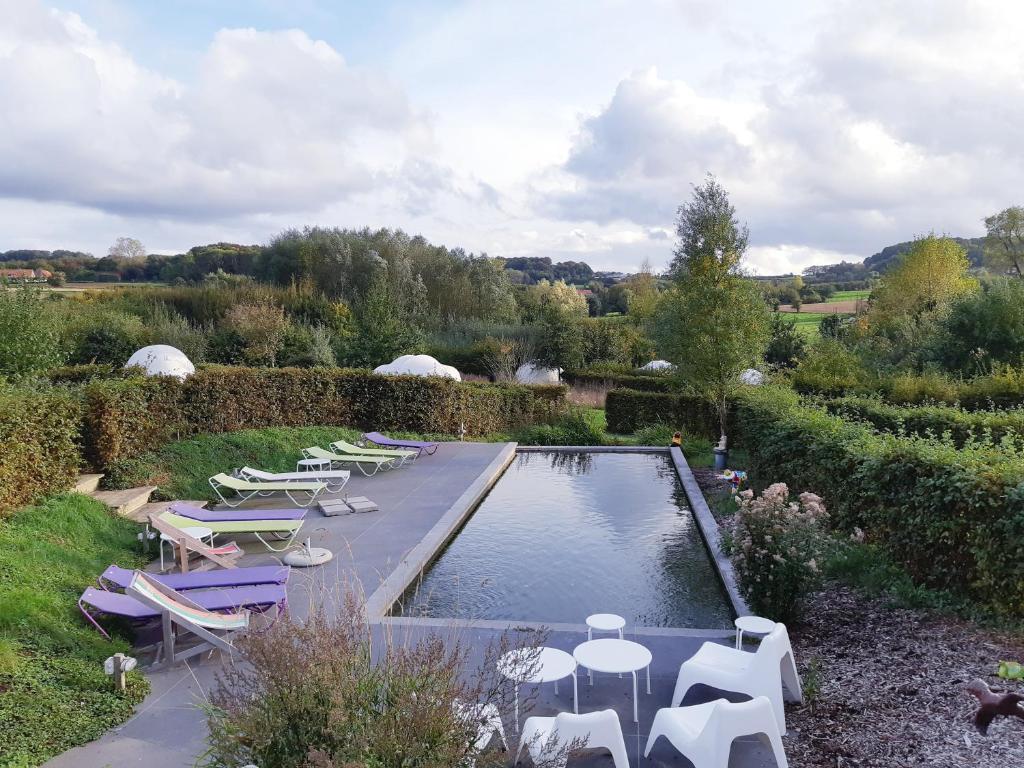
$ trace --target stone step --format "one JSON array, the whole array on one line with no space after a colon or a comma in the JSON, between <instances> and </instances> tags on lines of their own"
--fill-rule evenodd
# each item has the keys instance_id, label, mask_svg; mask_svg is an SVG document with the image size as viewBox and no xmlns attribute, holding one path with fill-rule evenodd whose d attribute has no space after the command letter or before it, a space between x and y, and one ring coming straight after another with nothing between
<instances>
[{"instance_id":1,"label":"stone step","mask_svg":"<svg viewBox=\"0 0 1024 768\"><path fill-rule=\"evenodd\" d=\"M138 523L147 523L151 515L158 514L168 511L169 506L177 501L160 501L146 503L127 516ZM208 502L204 500L185 500L184 503L203 508L207 506Z\"/></svg>"},{"instance_id":2,"label":"stone step","mask_svg":"<svg viewBox=\"0 0 1024 768\"><path fill-rule=\"evenodd\" d=\"M102 474L83 474L78 477L73 489L75 492L88 495L93 493L98 490L100 480L105 476Z\"/></svg>"},{"instance_id":3,"label":"stone step","mask_svg":"<svg viewBox=\"0 0 1024 768\"><path fill-rule=\"evenodd\" d=\"M90 495L107 506L118 515L129 517L149 501L150 496L157 486L144 486L140 487L122 490L104 491L97 491Z\"/></svg>"}]
</instances>

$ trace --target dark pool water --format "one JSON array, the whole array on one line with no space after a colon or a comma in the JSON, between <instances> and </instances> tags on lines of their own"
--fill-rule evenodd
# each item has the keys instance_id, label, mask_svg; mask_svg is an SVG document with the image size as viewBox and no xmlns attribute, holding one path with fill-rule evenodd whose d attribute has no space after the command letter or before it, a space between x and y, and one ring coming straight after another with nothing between
<instances>
[{"instance_id":1,"label":"dark pool water","mask_svg":"<svg viewBox=\"0 0 1024 768\"><path fill-rule=\"evenodd\" d=\"M590 613L609 612L625 616L629 626L711 628L731 627L732 616L669 455L650 453L520 453L448 546L392 611L398 615L475 619L581 623Z\"/></svg>"}]
</instances>

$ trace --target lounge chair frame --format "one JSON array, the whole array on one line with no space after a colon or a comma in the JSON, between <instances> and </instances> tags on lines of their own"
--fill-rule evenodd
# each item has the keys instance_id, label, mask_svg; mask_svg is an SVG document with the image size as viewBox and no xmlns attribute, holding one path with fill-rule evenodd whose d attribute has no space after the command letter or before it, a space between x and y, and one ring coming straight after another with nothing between
<instances>
[{"instance_id":1,"label":"lounge chair frame","mask_svg":"<svg viewBox=\"0 0 1024 768\"><path fill-rule=\"evenodd\" d=\"M285 494L291 502L301 507L311 506L317 498L327 490L327 484L318 481L300 482L259 482L247 479L232 477L223 473L210 477L208 482L216 494L225 505L234 508L256 495L268 496L278 492ZM229 500L221 490L225 488L234 491L236 498ZM293 492L304 496L303 501L293 496ZM317 486L314 488L307 488L302 486Z\"/></svg>"}]
</instances>

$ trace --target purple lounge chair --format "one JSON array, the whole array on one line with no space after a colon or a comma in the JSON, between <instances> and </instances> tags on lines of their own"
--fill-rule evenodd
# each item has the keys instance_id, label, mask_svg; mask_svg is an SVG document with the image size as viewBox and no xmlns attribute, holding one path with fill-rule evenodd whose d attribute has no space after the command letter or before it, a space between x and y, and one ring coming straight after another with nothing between
<instances>
[{"instance_id":1,"label":"purple lounge chair","mask_svg":"<svg viewBox=\"0 0 1024 768\"><path fill-rule=\"evenodd\" d=\"M417 450L421 456L425 451L428 455L433 455L439 447L439 443L397 439L390 438L378 432L371 432L362 434L362 438L371 442L383 448L406 449Z\"/></svg>"},{"instance_id":2,"label":"purple lounge chair","mask_svg":"<svg viewBox=\"0 0 1024 768\"><path fill-rule=\"evenodd\" d=\"M169 506L169 510L174 513L201 522L219 522L279 520L302 520L308 509L293 508L281 509L227 510L210 510L182 502L174 502Z\"/></svg>"},{"instance_id":3,"label":"purple lounge chair","mask_svg":"<svg viewBox=\"0 0 1024 768\"><path fill-rule=\"evenodd\" d=\"M187 600L208 611L233 611L243 607L255 610L264 610L277 605L282 612L287 606L286 590L283 584L264 584L199 591L189 591ZM128 595L88 586L78 602L81 612L105 638L110 639L109 635L99 624L96 617L100 614L118 616L128 619L136 624L161 617L159 611Z\"/></svg>"},{"instance_id":4,"label":"purple lounge chair","mask_svg":"<svg viewBox=\"0 0 1024 768\"><path fill-rule=\"evenodd\" d=\"M177 591L246 586L265 584L286 584L290 573L290 567L273 565L171 574L148 574L157 582ZM133 576L132 570L110 565L98 579L99 586L108 591L112 589L126 590Z\"/></svg>"}]
</instances>

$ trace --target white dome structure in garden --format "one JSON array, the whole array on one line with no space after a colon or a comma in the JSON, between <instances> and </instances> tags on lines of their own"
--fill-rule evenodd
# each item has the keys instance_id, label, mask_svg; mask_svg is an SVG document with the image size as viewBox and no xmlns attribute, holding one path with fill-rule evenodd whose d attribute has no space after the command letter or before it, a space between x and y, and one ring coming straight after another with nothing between
<instances>
[{"instance_id":1,"label":"white dome structure in garden","mask_svg":"<svg viewBox=\"0 0 1024 768\"><path fill-rule=\"evenodd\" d=\"M168 345L158 344L144 347L135 352L126 363L124 367L139 367L144 369L148 376L172 376L183 380L195 372L195 367L186 355L178 349Z\"/></svg>"},{"instance_id":2,"label":"white dome structure in garden","mask_svg":"<svg viewBox=\"0 0 1024 768\"><path fill-rule=\"evenodd\" d=\"M525 363L518 368L515 374L515 381L522 384L559 384L561 369L549 368L538 365L534 363Z\"/></svg>"},{"instance_id":3,"label":"white dome structure in garden","mask_svg":"<svg viewBox=\"0 0 1024 768\"><path fill-rule=\"evenodd\" d=\"M377 374L394 375L439 376L461 381L461 376L458 370L452 366L443 364L429 355L402 355L388 364L381 365L375 368L373 372Z\"/></svg>"},{"instance_id":4,"label":"white dome structure in garden","mask_svg":"<svg viewBox=\"0 0 1024 768\"><path fill-rule=\"evenodd\" d=\"M740 375L740 381L744 384L754 386L760 386L764 381L764 374L758 370L750 368L743 371Z\"/></svg>"},{"instance_id":5,"label":"white dome structure in garden","mask_svg":"<svg viewBox=\"0 0 1024 768\"><path fill-rule=\"evenodd\" d=\"M667 371L676 368L673 364L665 360L653 360L642 366L639 370L650 371Z\"/></svg>"}]
</instances>

